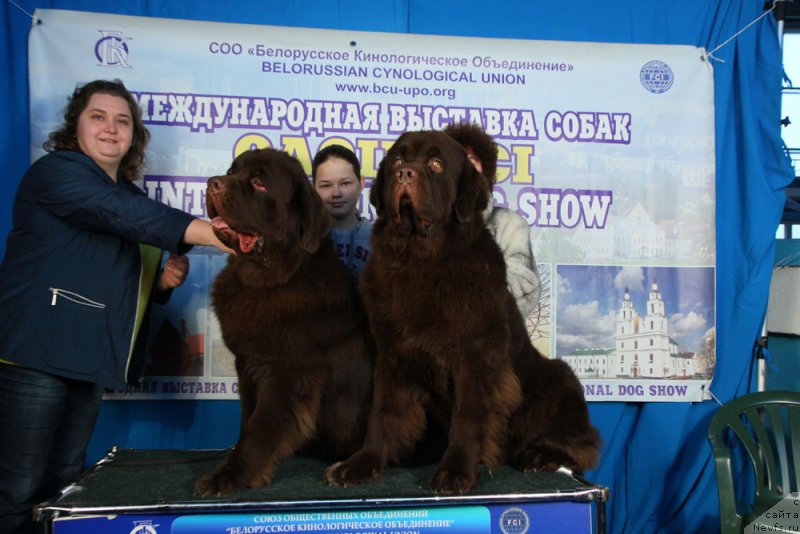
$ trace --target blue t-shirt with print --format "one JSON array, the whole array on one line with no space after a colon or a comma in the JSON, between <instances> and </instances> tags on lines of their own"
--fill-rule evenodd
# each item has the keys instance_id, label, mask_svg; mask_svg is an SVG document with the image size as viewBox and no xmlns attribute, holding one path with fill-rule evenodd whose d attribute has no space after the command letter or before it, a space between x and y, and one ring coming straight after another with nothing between
<instances>
[{"instance_id":1,"label":"blue t-shirt with print","mask_svg":"<svg viewBox=\"0 0 800 534\"><path fill-rule=\"evenodd\" d=\"M370 256L370 237L372 229L372 223L367 219L362 217L353 228L346 230L340 230L335 227L331 227L330 233L333 245L338 257L347 267L358 285L360 276Z\"/></svg>"}]
</instances>

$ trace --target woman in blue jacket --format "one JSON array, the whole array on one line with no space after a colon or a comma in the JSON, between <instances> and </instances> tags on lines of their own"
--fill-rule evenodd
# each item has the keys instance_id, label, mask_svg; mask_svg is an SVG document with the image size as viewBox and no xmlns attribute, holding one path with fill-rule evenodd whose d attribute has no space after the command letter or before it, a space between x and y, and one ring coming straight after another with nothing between
<instances>
[{"instance_id":1,"label":"woman in blue jacket","mask_svg":"<svg viewBox=\"0 0 800 534\"><path fill-rule=\"evenodd\" d=\"M62 127L51 134L45 148L49 153L34 163L20 182L13 209L13 222L0 272L0 533L31 532L31 506L51 496L81 473L104 387L115 388L138 381L143 368L144 328L150 293L161 295L184 282L189 264L182 256L194 245L211 245L230 253L215 236L209 223L148 198L132 181L138 177L149 138L137 102L120 81L97 80L76 89L67 106ZM162 249L171 253L162 272L157 273Z\"/></svg>"}]
</instances>

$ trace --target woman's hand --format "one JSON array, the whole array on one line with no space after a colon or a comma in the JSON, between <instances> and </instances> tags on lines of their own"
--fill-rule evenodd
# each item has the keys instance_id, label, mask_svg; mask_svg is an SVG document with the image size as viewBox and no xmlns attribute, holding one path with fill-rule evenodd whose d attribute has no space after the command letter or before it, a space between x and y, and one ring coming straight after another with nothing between
<instances>
[{"instance_id":1,"label":"woman's hand","mask_svg":"<svg viewBox=\"0 0 800 534\"><path fill-rule=\"evenodd\" d=\"M166 263L162 271L158 281L158 291L163 292L176 288L185 282L189 270L189 262L187 256L178 256L170 253Z\"/></svg>"},{"instance_id":2,"label":"woman's hand","mask_svg":"<svg viewBox=\"0 0 800 534\"><path fill-rule=\"evenodd\" d=\"M216 236L211 225L208 221L200 219L195 219L188 226L184 234L183 241L188 244L193 245L199 245L212 246L223 252L234 255L237 252L224 245Z\"/></svg>"}]
</instances>

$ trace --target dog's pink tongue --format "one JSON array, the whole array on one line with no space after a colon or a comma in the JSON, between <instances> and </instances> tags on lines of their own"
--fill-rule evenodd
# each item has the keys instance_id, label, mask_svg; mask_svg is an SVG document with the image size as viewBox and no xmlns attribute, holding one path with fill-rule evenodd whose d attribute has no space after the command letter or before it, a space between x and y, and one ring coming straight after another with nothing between
<instances>
[{"instance_id":1,"label":"dog's pink tongue","mask_svg":"<svg viewBox=\"0 0 800 534\"><path fill-rule=\"evenodd\" d=\"M239 240L239 248L242 253L248 253L255 247L257 240L258 236L255 234L247 234L237 233Z\"/></svg>"},{"instance_id":2,"label":"dog's pink tongue","mask_svg":"<svg viewBox=\"0 0 800 534\"><path fill-rule=\"evenodd\" d=\"M239 248L242 253L248 253L254 249L258 239L258 234L245 234L234 231L239 240ZM210 221L212 227L222 230L230 230L229 226L221 217L217 216Z\"/></svg>"},{"instance_id":3,"label":"dog's pink tongue","mask_svg":"<svg viewBox=\"0 0 800 534\"><path fill-rule=\"evenodd\" d=\"M229 228L228 224L220 217L218 216L213 218L210 222L212 226L212 227L220 229L227 229Z\"/></svg>"}]
</instances>

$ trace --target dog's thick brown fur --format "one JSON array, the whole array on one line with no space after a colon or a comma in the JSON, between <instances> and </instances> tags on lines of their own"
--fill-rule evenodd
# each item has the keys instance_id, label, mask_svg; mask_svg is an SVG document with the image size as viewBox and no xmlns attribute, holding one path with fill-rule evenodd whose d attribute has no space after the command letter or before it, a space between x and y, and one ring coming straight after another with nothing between
<instances>
[{"instance_id":1,"label":"dog's thick brown fur","mask_svg":"<svg viewBox=\"0 0 800 534\"><path fill-rule=\"evenodd\" d=\"M236 447L219 465L196 482L195 491L202 495L225 495L243 488L270 484L279 464L301 450L333 460L343 458L355 451L363 440L370 403L374 350L355 284L329 242L327 212L297 160L280 151L266 149L246 152L235 159L227 175L209 178L207 190L207 209L217 237L236 252L216 279L211 297L220 323L223 339L235 356L241 409L240 435Z\"/></svg>"},{"instance_id":2,"label":"dog's thick brown fur","mask_svg":"<svg viewBox=\"0 0 800 534\"><path fill-rule=\"evenodd\" d=\"M525 470L553 470L563 465L579 473L594 465L598 456L599 435L590 422L580 383L565 362L544 358L529 342L523 320L506 285L505 264L500 250L485 227L481 214L487 205L487 185L467 159L465 151L457 142L442 132L410 132L399 137L382 162L370 196L378 216L373 229L372 255L362 279L366 307L378 351L372 411L363 448L348 459L326 469L327 482L345 487L380 477L388 464L402 459L420 440L432 422L447 430L447 447L430 483L432 490L443 495L468 492L477 481L481 462L489 468L506 462Z\"/></svg>"}]
</instances>

